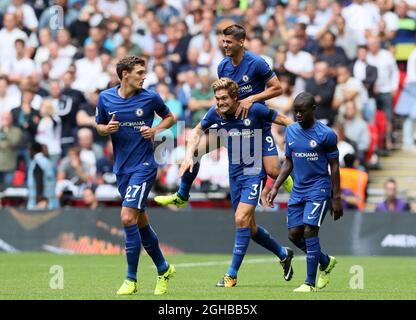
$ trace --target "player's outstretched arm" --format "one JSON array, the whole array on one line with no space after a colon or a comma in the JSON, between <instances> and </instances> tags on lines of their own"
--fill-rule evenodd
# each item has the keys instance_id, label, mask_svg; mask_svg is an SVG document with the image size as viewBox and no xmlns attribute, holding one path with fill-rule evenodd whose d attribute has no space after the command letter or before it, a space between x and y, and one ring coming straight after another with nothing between
<instances>
[{"instance_id":1,"label":"player's outstretched arm","mask_svg":"<svg viewBox=\"0 0 416 320\"><path fill-rule=\"evenodd\" d=\"M285 180L287 179L291 172L293 168L293 163L291 158L286 158L283 164L280 172L278 177L275 182L270 192L268 193L267 198L267 202L268 206L273 208L274 204L273 203L279 189Z\"/></svg>"},{"instance_id":2,"label":"player's outstretched arm","mask_svg":"<svg viewBox=\"0 0 416 320\"><path fill-rule=\"evenodd\" d=\"M287 126L295 122L290 118L282 114L277 114L279 115L275 118L274 123L280 125Z\"/></svg>"},{"instance_id":3,"label":"player's outstretched arm","mask_svg":"<svg viewBox=\"0 0 416 320\"><path fill-rule=\"evenodd\" d=\"M200 140L201 137L204 132L201 123L199 123L191 132L188 139L187 140L187 145L185 157L183 162L181 165L179 172L179 176L182 177L185 172L189 169L191 173L193 168L194 163L194 159L193 159L195 151L197 150Z\"/></svg>"},{"instance_id":4,"label":"player's outstretched arm","mask_svg":"<svg viewBox=\"0 0 416 320\"><path fill-rule=\"evenodd\" d=\"M276 75L266 82L266 89L262 92L248 97L240 101L240 105L236 111L235 116L237 119L241 114L241 120L247 117L250 108L254 102L261 102L279 96L282 92L282 86Z\"/></svg>"},{"instance_id":5,"label":"player's outstretched arm","mask_svg":"<svg viewBox=\"0 0 416 320\"><path fill-rule=\"evenodd\" d=\"M334 220L338 220L343 214L343 210L341 202L341 198L340 177L339 162L338 158L330 158L329 161L331 173L332 191L333 192L332 199L332 204L331 215L333 216Z\"/></svg>"}]
</instances>

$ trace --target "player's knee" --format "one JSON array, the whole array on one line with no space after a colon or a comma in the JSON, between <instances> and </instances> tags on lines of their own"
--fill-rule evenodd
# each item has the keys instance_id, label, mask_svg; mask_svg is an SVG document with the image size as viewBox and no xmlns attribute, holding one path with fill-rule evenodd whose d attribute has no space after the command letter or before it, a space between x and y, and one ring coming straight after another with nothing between
<instances>
[{"instance_id":1,"label":"player's knee","mask_svg":"<svg viewBox=\"0 0 416 320\"><path fill-rule=\"evenodd\" d=\"M236 215L235 218L235 224L237 228L250 227L250 222L247 216L241 215Z\"/></svg>"},{"instance_id":2,"label":"player's knee","mask_svg":"<svg viewBox=\"0 0 416 320\"><path fill-rule=\"evenodd\" d=\"M306 238L317 237L319 232L319 227L316 226L306 225L304 231L304 237Z\"/></svg>"},{"instance_id":3,"label":"player's knee","mask_svg":"<svg viewBox=\"0 0 416 320\"><path fill-rule=\"evenodd\" d=\"M125 214L121 214L121 222L123 226L128 226L133 225L137 223L137 217L133 216L134 215Z\"/></svg>"},{"instance_id":4,"label":"player's knee","mask_svg":"<svg viewBox=\"0 0 416 320\"><path fill-rule=\"evenodd\" d=\"M295 243L299 241L304 235L303 236L303 231L295 228L293 229L289 229L288 234L288 238L291 242Z\"/></svg>"}]
</instances>

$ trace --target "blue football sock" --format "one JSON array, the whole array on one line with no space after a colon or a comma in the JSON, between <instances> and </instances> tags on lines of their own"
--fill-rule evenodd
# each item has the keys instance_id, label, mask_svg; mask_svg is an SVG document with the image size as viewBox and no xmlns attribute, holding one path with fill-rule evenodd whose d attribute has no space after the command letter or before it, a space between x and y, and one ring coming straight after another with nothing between
<instances>
[{"instance_id":1,"label":"blue football sock","mask_svg":"<svg viewBox=\"0 0 416 320\"><path fill-rule=\"evenodd\" d=\"M234 247L233 251L233 255L231 264L227 272L227 274L234 278L237 276L238 271L246 253L250 240L250 228L236 228L236 235Z\"/></svg>"},{"instance_id":2,"label":"blue football sock","mask_svg":"<svg viewBox=\"0 0 416 320\"><path fill-rule=\"evenodd\" d=\"M149 224L143 228L139 229L142 242L144 248L148 254L152 259L157 269L158 273L164 273L168 268L168 264L163 255L161 251L159 246L159 242L156 234L150 224Z\"/></svg>"},{"instance_id":3,"label":"blue football sock","mask_svg":"<svg viewBox=\"0 0 416 320\"><path fill-rule=\"evenodd\" d=\"M124 228L125 234L125 248L127 260L128 268L126 278L131 279L129 280L137 281L137 271L141 246L141 239L138 227L137 225L132 225Z\"/></svg>"},{"instance_id":4,"label":"blue football sock","mask_svg":"<svg viewBox=\"0 0 416 320\"><path fill-rule=\"evenodd\" d=\"M319 260L321 253L319 241L319 237L310 237L312 238L307 238L305 239L307 250L307 275L306 280L305 282L315 286L316 277Z\"/></svg>"},{"instance_id":5,"label":"blue football sock","mask_svg":"<svg viewBox=\"0 0 416 320\"><path fill-rule=\"evenodd\" d=\"M198 162L194 164L192 173L190 173L188 169L183 175L181 179L181 181L178 192L179 196L184 200L188 200L190 195L189 195L192 184L197 176L199 171L200 165L199 161Z\"/></svg>"},{"instance_id":6,"label":"blue football sock","mask_svg":"<svg viewBox=\"0 0 416 320\"><path fill-rule=\"evenodd\" d=\"M300 237L302 238L290 239L292 243L306 254L307 253L305 239L304 237ZM328 266L329 262L329 256L326 254L322 252L321 253L319 259L319 263L321 267L321 269L325 269Z\"/></svg>"},{"instance_id":7,"label":"blue football sock","mask_svg":"<svg viewBox=\"0 0 416 320\"><path fill-rule=\"evenodd\" d=\"M257 226L257 232L252 238L254 241L263 247L272 252L282 260L286 258L287 257L287 253L284 247L283 247L279 244L272 238L267 230L262 227L258 225Z\"/></svg>"}]
</instances>

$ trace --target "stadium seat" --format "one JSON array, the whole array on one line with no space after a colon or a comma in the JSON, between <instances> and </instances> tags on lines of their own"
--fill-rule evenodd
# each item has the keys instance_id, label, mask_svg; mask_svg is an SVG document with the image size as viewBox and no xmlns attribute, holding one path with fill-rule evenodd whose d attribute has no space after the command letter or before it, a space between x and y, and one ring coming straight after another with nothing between
<instances>
[{"instance_id":1,"label":"stadium seat","mask_svg":"<svg viewBox=\"0 0 416 320\"><path fill-rule=\"evenodd\" d=\"M378 149L381 150L385 149L384 146L385 145L384 138L386 134L387 126L387 118L385 112L381 110L377 110L375 116L375 123L377 128L378 136L378 141L377 146L378 144Z\"/></svg>"},{"instance_id":2,"label":"stadium seat","mask_svg":"<svg viewBox=\"0 0 416 320\"><path fill-rule=\"evenodd\" d=\"M378 139L379 139L377 126L374 124L368 124L368 128L370 133L370 144L365 157L365 162L368 163L369 163L376 150L378 149Z\"/></svg>"}]
</instances>

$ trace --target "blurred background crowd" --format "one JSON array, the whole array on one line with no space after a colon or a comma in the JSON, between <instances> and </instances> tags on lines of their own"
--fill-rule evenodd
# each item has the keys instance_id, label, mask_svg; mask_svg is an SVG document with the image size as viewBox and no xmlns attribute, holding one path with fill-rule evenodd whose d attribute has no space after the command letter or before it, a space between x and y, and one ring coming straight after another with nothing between
<instances>
[{"instance_id":1,"label":"blurred background crowd","mask_svg":"<svg viewBox=\"0 0 416 320\"><path fill-rule=\"evenodd\" d=\"M240 0L54 0L0 0L0 187L4 198L22 187L29 208L54 208L79 198L91 208L100 205L97 200L113 199L118 196L112 167L113 157L111 144L107 138L98 136L95 130L95 110L99 92L118 83L115 67L119 59L128 54L144 56L147 60L148 72L144 87L158 92L171 110L184 125L178 125L172 130L176 143L161 156L167 161L160 166L154 192L160 193L175 190L178 184L178 164L184 155L184 142L187 130L196 125L215 100L210 84L217 78L216 67L223 58L221 30L234 22L243 25L247 32L246 48L263 57L282 83L283 95L266 102L270 107L288 115L292 114L291 103L298 93L305 90L314 94L318 105L316 117L335 130L339 138L340 162L345 171L340 173L344 182L343 200L346 208L364 209L369 170L379 168L379 159L400 147L410 155L415 154L416 89L416 0ZM223 148L203 157L202 168L194 188L209 197L209 192L228 191L227 153ZM396 200L389 200L388 189L396 181L385 181L386 200L376 208L396 211ZM275 127L272 131L284 157L284 128ZM404 198L404 208L409 209L411 204ZM57 194L56 200L47 195Z\"/></svg>"}]
</instances>

